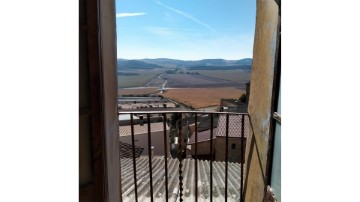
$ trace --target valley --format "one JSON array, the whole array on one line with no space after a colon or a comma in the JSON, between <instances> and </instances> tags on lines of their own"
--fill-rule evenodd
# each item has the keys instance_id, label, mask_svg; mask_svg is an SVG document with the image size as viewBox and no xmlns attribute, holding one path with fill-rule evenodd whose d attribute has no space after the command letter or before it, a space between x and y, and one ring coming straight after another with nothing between
<instances>
[{"instance_id":1,"label":"valley","mask_svg":"<svg viewBox=\"0 0 360 202\"><path fill-rule=\"evenodd\" d=\"M245 92L246 84L250 79L251 75L251 59L236 60L230 61L219 59L208 59L197 61L189 61L175 60L163 58L164 59L122 60L118 61L118 91L120 96L141 96L156 95L171 99L195 109L209 107L213 107L219 104L220 99L237 99Z\"/></svg>"}]
</instances>

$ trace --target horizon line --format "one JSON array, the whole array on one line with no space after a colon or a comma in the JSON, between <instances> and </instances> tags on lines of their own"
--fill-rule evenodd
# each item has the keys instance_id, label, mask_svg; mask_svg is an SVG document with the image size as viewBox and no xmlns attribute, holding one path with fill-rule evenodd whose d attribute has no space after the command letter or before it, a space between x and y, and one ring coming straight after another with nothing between
<instances>
[{"instance_id":1,"label":"horizon line","mask_svg":"<svg viewBox=\"0 0 360 202\"><path fill-rule=\"evenodd\" d=\"M130 59L122 58L118 58L116 59L131 60L137 60L152 59L167 59L176 60L191 61L204 60L211 59L215 59L230 60L235 60L250 59L254 59L251 57L252 58L248 57L244 57L246 58L236 59L232 59L216 58L210 58L194 59L182 59L166 58L142 58Z\"/></svg>"}]
</instances>

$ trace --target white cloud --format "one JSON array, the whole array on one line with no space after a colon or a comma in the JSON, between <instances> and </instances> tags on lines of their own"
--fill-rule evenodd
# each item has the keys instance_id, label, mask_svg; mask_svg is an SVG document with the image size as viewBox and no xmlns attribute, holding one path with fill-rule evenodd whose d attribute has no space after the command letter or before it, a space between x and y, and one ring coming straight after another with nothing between
<instances>
[{"instance_id":1,"label":"white cloud","mask_svg":"<svg viewBox=\"0 0 360 202\"><path fill-rule=\"evenodd\" d=\"M163 37L167 37L174 36L175 33L171 30L167 29L148 29L149 32L156 35Z\"/></svg>"},{"instance_id":2,"label":"white cloud","mask_svg":"<svg viewBox=\"0 0 360 202\"><path fill-rule=\"evenodd\" d=\"M182 28L177 28L159 27L148 27L144 29L150 33L161 37L165 37L168 39L177 40L177 41L181 40L186 41L184 40L188 40L189 36L192 37L195 35L198 30L194 29Z\"/></svg>"},{"instance_id":3,"label":"white cloud","mask_svg":"<svg viewBox=\"0 0 360 202\"><path fill-rule=\"evenodd\" d=\"M161 6L178 14L182 15L182 16L187 18L193 21L198 24L203 26L207 28L213 32L215 32L215 29L213 28L209 25L203 22L198 19L187 13L171 7L164 4L160 2L155 0L156 3Z\"/></svg>"},{"instance_id":4,"label":"white cloud","mask_svg":"<svg viewBox=\"0 0 360 202\"><path fill-rule=\"evenodd\" d=\"M116 17L121 17L119 18L124 17L128 17L139 16L147 14L143 12L138 12L140 13L118 13L117 12Z\"/></svg>"},{"instance_id":5,"label":"white cloud","mask_svg":"<svg viewBox=\"0 0 360 202\"><path fill-rule=\"evenodd\" d=\"M195 29L181 28L176 28L160 27L150 27L147 29L156 30L168 30L183 31L200 31Z\"/></svg>"}]
</instances>

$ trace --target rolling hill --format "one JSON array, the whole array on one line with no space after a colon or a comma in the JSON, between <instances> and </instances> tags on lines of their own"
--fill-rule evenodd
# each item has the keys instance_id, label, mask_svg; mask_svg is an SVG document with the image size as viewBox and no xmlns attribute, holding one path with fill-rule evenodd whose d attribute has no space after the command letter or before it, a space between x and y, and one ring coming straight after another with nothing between
<instances>
[{"instance_id":1,"label":"rolling hill","mask_svg":"<svg viewBox=\"0 0 360 202\"><path fill-rule=\"evenodd\" d=\"M147 63L139 60L130 60L118 59L117 62L118 70L119 68L124 69L148 69L161 68L163 67L156 64Z\"/></svg>"},{"instance_id":2,"label":"rolling hill","mask_svg":"<svg viewBox=\"0 0 360 202\"><path fill-rule=\"evenodd\" d=\"M124 69L145 69L164 68L168 68L185 67L191 69L251 69L252 62L252 58L246 58L239 60L235 60L213 59L206 59L194 61L180 60L164 58L158 58L156 59L146 59L132 60L118 59L117 63L119 68Z\"/></svg>"}]
</instances>

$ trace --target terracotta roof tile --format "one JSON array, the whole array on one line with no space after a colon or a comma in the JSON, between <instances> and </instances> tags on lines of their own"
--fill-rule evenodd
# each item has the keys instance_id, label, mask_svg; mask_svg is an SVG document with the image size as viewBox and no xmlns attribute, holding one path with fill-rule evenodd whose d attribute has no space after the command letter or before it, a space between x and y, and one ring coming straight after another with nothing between
<instances>
[{"instance_id":1,"label":"terracotta roof tile","mask_svg":"<svg viewBox=\"0 0 360 202\"><path fill-rule=\"evenodd\" d=\"M242 116L240 115L230 115L229 118L229 137L241 137L241 126ZM225 137L226 135L226 115L220 115L218 123L217 128L214 128L213 133L213 139L216 139L216 137ZM210 130L206 130L204 131L198 132L198 142L202 142L210 140ZM248 120L248 116L245 116L244 137L247 137L248 131L248 125L247 127ZM190 139L188 144L194 144L195 142L195 133L193 133Z\"/></svg>"},{"instance_id":2,"label":"terracotta roof tile","mask_svg":"<svg viewBox=\"0 0 360 202\"><path fill-rule=\"evenodd\" d=\"M241 115L229 115L229 136L227 137L241 137L241 133L242 117ZM217 137L222 136L220 137L225 137L226 135L226 115L220 115L217 128L218 128L216 135ZM247 137L248 132L248 125L249 119L248 121L248 116L245 115L244 118L245 116L244 124L245 122L244 131L244 137Z\"/></svg>"},{"instance_id":3,"label":"terracotta roof tile","mask_svg":"<svg viewBox=\"0 0 360 202\"><path fill-rule=\"evenodd\" d=\"M202 142L210 140L211 135L210 134L211 130L207 130L199 132L198 133L198 138L197 136L198 142ZM194 132L191 137L188 144L194 144L195 142L195 132ZM214 128L213 131L213 139L217 138L216 137L217 132L217 128Z\"/></svg>"},{"instance_id":4,"label":"terracotta roof tile","mask_svg":"<svg viewBox=\"0 0 360 202\"><path fill-rule=\"evenodd\" d=\"M132 145L130 144L125 143L121 142L119 142L120 158L132 158L133 154L132 151ZM139 147L135 146L135 155L136 157L140 157L141 154L144 149L144 148Z\"/></svg>"}]
</instances>

